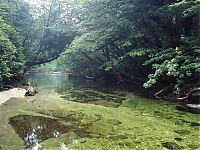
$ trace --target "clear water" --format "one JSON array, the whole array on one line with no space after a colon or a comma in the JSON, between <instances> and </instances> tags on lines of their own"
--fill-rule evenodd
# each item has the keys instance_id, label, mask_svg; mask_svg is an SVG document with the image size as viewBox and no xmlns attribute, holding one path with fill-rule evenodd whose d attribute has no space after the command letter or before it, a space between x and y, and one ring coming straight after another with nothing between
<instances>
[{"instance_id":1,"label":"clear water","mask_svg":"<svg viewBox=\"0 0 200 150\"><path fill-rule=\"evenodd\" d=\"M135 95L131 92L123 91L112 88L105 85L100 85L91 81L82 82L68 80L67 76L61 74L57 75L43 74L39 73L30 76L30 81L39 88L39 93L35 97L17 98L13 98L0 106L0 149L11 150L19 149L52 150L66 150L70 149L85 150L127 150L131 149L142 150L181 149L185 150L189 149L193 150L200 149L200 131L200 121L199 115L195 114L187 113L176 110L173 103L143 98Z\"/></svg>"}]
</instances>

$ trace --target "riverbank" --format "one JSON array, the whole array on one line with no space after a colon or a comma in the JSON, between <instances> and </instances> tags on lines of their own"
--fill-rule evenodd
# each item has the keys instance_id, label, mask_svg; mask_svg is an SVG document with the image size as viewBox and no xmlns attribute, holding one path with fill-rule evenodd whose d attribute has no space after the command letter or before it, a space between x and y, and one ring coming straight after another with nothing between
<instances>
[{"instance_id":1,"label":"riverbank","mask_svg":"<svg viewBox=\"0 0 200 150\"><path fill-rule=\"evenodd\" d=\"M3 91L1 91L0 94L0 106L2 104L11 98L24 98L24 97L26 90L24 89L18 88L14 88L9 90Z\"/></svg>"}]
</instances>

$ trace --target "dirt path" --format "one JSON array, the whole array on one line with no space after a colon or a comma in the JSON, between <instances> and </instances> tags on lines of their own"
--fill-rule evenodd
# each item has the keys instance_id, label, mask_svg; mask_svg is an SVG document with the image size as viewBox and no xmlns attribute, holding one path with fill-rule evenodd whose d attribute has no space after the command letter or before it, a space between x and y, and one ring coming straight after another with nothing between
<instances>
[{"instance_id":1,"label":"dirt path","mask_svg":"<svg viewBox=\"0 0 200 150\"><path fill-rule=\"evenodd\" d=\"M13 97L20 98L24 98L24 95L26 91L25 89L15 88L12 89L0 92L0 105L8 100Z\"/></svg>"}]
</instances>

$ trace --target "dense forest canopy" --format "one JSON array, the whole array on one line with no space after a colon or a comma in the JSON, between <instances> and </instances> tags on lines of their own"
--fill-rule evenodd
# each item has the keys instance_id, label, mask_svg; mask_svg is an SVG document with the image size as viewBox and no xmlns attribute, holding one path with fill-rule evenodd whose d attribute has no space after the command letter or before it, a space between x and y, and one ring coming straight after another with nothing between
<instances>
[{"instance_id":1,"label":"dense forest canopy","mask_svg":"<svg viewBox=\"0 0 200 150\"><path fill-rule=\"evenodd\" d=\"M56 60L56 68L60 70L69 72L71 76L80 78L87 77L99 78L102 77L113 80L118 84L139 82L145 89L159 83L163 87L166 85L172 85L173 90L177 92L187 85L197 86L199 81L200 61L200 0L91 0L41 0L37 4L32 1L16 0L11 1L1 0L0 5L0 78L1 86L9 80L16 76L19 77L28 69L36 65L39 65Z\"/></svg>"}]
</instances>

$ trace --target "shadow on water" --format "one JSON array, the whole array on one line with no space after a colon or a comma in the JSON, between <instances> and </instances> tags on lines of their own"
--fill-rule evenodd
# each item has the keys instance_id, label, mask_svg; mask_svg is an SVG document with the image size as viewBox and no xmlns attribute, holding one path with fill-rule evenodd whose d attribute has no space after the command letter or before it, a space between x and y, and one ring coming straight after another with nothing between
<instances>
[{"instance_id":1,"label":"shadow on water","mask_svg":"<svg viewBox=\"0 0 200 150\"><path fill-rule=\"evenodd\" d=\"M32 147L40 147L39 143L50 138L54 138L58 137L62 134L66 133L70 134L73 133L72 136L68 142L69 143L73 143L77 140L75 138L90 137L90 133L86 130L89 126L89 124L84 125L80 126L79 124L75 124L65 125L61 123L58 119L54 119L46 117L40 116L23 115L20 115L12 117L9 120L9 124L13 127L15 131L21 138L24 142L27 150L34 148Z\"/></svg>"},{"instance_id":2,"label":"shadow on water","mask_svg":"<svg viewBox=\"0 0 200 150\"><path fill-rule=\"evenodd\" d=\"M75 89L71 89L67 91L63 92L61 92L61 97L65 99L66 100L75 101L73 102L87 103L99 105L102 105L108 107L117 107L121 105L123 100L125 100L125 93L123 96L120 92L118 93L109 93L108 89L106 92L105 92L101 90L96 89L84 88L77 88Z\"/></svg>"}]
</instances>

